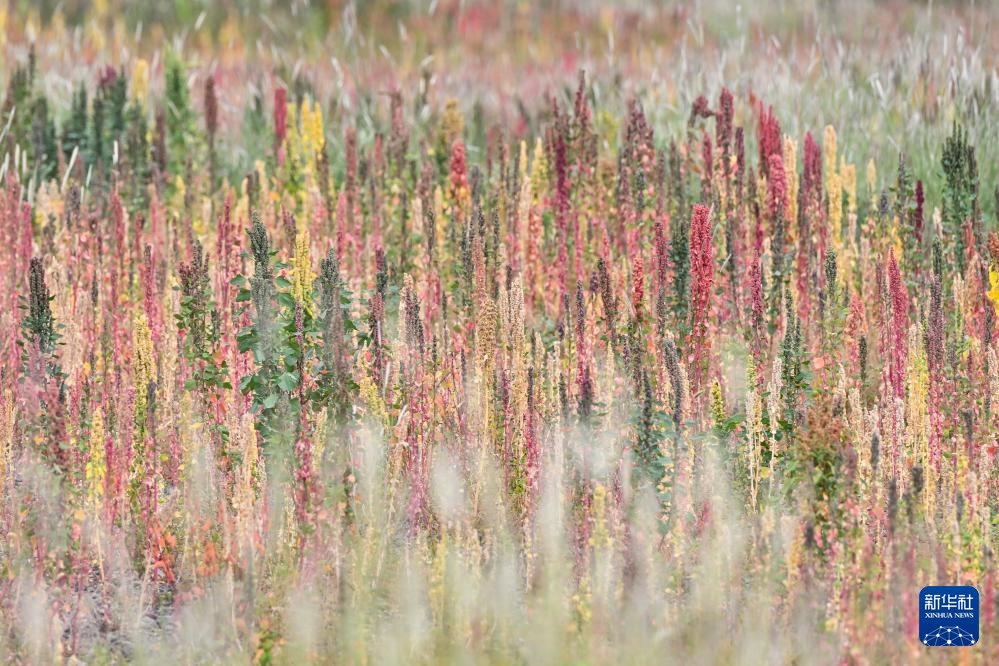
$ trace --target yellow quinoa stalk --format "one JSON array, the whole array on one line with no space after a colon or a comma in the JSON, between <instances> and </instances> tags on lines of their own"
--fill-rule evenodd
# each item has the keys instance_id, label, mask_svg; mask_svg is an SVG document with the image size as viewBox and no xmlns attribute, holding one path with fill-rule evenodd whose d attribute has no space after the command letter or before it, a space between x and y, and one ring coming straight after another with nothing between
<instances>
[{"instance_id":1,"label":"yellow quinoa stalk","mask_svg":"<svg viewBox=\"0 0 999 666\"><path fill-rule=\"evenodd\" d=\"M852 214L848 216L848 224L847 237L843 245L843 249L842 253L839 257L844 275L854 276L858 264L860 253L860 248L857 241L858 221L858 214Z\"/></svg>"},{"instance_id":2,"label":"yellow quinoa stalk","mask_svg":"<svg viewBox=\"0 0 999 666\"><path fill-rule=\"evenodd\" d=\"M996 401L999 401L999 358L996 349L993 345L986 353L986 363L989 392L993 400L993 409L997 409Z\"/></svg>"},{"instance_id":3,"label":"yellow quinoa stalk","mask_svg":"<svg viewBox=\"0 0 999 666\"><path fill-rule=\"evenodd\" d=\"M202 424L197 417L191 392L184 391L178 398L180 404L177 410L178 424L178 434L181 451L181 460L179 466L181 476L188 478L196 459L196 454L201 447L200 443L203 438ZM142 474L142 462L137 460L134 466L133 474Z\"/></svg>"},{"instance_id":4,"label":"yellow quinoa stalk","mask_svg":"<svg viewBox=\"0 0 999 666\"><path fill-rule=\"evenodd\" d=\"M434 210L435 236L435 256L438 256L439 250L438 246L441 242L441 240L447 237L448 222L445 218L444 213L444 195L442 187L439 185L435 187L433 204Z\"/></svg>"},{"instance_id":5,"label":"yellow quinoa stalk","mask_svg":"<svg viewBox=\"0 0 999 666\"><path fill-rule=\"evenodd\" d=\"M44 229L51 224L56 228L61 230L65 215L64 201L59 189L58 183L53 179L40 185L35 196L36 203L34 210L35 219L38 229Z\"/></svg>"},{"instance_id":6,"label":"yellow quinoa stalk","mask_svg":"<svg viewBox=\"0 0 999 666\"><path fill-rule=\"evenodd\" d=\"M603 353L603 363L599 365L599 371L596 375L597 379L595 395L606 408L603 426L608 427L615 421L613 416L616 404L615 397L615 366L613 345L607 344Z\"/></svg>"},{"instance_id":7,"label":"yellow quinoa stalk","mask_svg":"<svg viewBox=\"0 0 999 666\"><path fill-rule=\"evenodd\" d=\"M160 343L159 354L154 357L159 366L158 371L159 380L157 390L158 410L162 411L168 422L175 422L178 417L179 402L174 398L177 390L176 382L180 352L175 318L169 318L163 323L164 335ZM171 310L175 305L175 299L179 299L178 292L170 290L167 296L165 307Z\"/></svg>"},{"instance_id":8,"label":"yellow quinoa stalk","mask_svg":"<svg viewBox=\"0 0 999 666\"><path fill-rule=\"evenodd\" d=\"M846 610L845 606L846 600L842 590L847 583L844 559L847 555L841 551L835 560L832 589L827 602L827 617L825 623L826 631L834 632L841 624Z\"/></svg>"},{"instance_id":9,"label":"yellow quinoa stalk","mask_svg":"<svg viewBox=\"0 0 999 666\"><path fill-rule=\"evenodd\" d=\"M953 313L954 327L956 331L964 331L967 318L967 313L966 306L967 296L966 283L964 278L959 274L954 276L952 287Z\"/></svg>"},{"instance_id":10,"label":"yellow quinoa stalk","mask_svg":"<svg viewBox=\"0 0 999 666\"><path fill-rule=\"evenodd\" d=\"M989 286L990 287L986 295L992 303L997 315L999 315L999 271L994 263L989 268L988 274Z\"/></svg>"},{"instance_id":11,"label":"yellow quinoa stalk","mask_svg":"<svg viewBox=\"0 0 999 666\"><path fill-rule=\"evenodd\" d=\"M591 585L595 594L596 604L591 604L591 610L595 610L602 623L608 621L607 614L619 598L621 590L616 581L615 568L616 561L615 534L621 533L616 516L613 496L605 485L598 483L594 489L591 510L593 527L588 543L591 549Z\"/></svg>"},{"instance_id":12,"label":"yellow quinoa stalk","mask_svg":"<svg viewBox=\"0 0 999 666\"><path fill-rule=\"evenodd\" d=\"M487 295L483 294L478 309L478 318L475 331L476 347L476 359L482 371L488 376L493 363L493 354L496 347L496 325L498 317L497 305L493 299Z\"/></svg>"},{"instance_id":13,"label":"yellow quinoa stalk","mask_svg":"<svg viewBox=\"0 0 999 666\"><path fill-rule=\"evenodd\" d=\"M873 157L868 162L866 168L866 180L868 195L871 200L873 205L877 205L876 196L877 170Z\"/></svg>"},{"instance_id":14,"label":"yellow quinoa stalk","mask_svg":"<svg viewBox=\"0 0 999 666\"><path fill-rule=\"evenodd\" d=\"M679 372L680 384L679 388L681 395L683 405L694 405L686 364L680 364Z\"/></svg>"},{"instance_id":15,"label":"yellow quinoa stalk","mask_svg":"<svg viewBox=\"0 0 999 666\"><path fill-rule=\"evenodd\" d=\"M533 195L533 199L532 203L536 205L540 203L541 195L545 190L546 184L548 177L548 166L546 157L541 138L537 138L535 143L530 175L531 189Z\"/></svg>"},{"instance_id":16,"label":"yellow quinoa stalk","mask_svg":"<svg viewBox=\"0 0 999 666\"><path fill-rule=\"evenodd\" d=\"M445 576L449 549L448 540L448 530L442 530L440 538L435 545L431 559L430 568L429 589L428 593L434 625L441 628L445 626L446 594L446 587Z\"/></svg>"},{"instance_id":17,"label":"yellow quinoa stalk","mask_svg":"<svg viewBox=\"0 0 999 666\"><path fill-rule=\"evenodd\" d=\"M148 395L147 396L148 385L156 379L156 367L151 330L145 313L141 311L135 318L133 333L133 385L135 393L135 411L137 423L142 424L146 415Z\"/></svg>"},{"instance_id":18,"label":"yellow quinoa stalk","mask_svg":"<svg viewBox=\"0 0 999 666\"><path fill-rule=\"evenodd\" d=\"M512 282L507 301L507 306L504 323L506 332L506 342L509 348L509 359L514 370L519 373L523 369L526 339L525 332L525 318L524 295L521 279L518 275Z\"/></svg>"},{"instance_id":19,"label":"yellow quinoa stalk","mask_svg":"<svg viewBox=\"0 0 999 666\"><path fill-rule=\"evenodd\" d=\"M511 385L510 416L513 426L513 447L519 457L523 453L525 445L523 426L523 422L527 406L527 374L524 359L525 340L524 317L524 302L521 282L518 276L513 282L509 291L501 290L501 324L502 342L507 351L512 378Z\"/></svg>"},{"instance_id":20,"label":"yellow quinoa stalk","mask_svg":"<svg viewBox=\"0 0 999 666\"><path fill-rule=\"evenodd\" d=\"M954 536L953 548L954 560L952 564L955 577L964 575L967 569L970 549L975 547L974 540L974 522L972 512L975 508L970 502L966 502L963 508L964 513L962 520L958 520L956 515L953 520L954 530ZM970 470L971 464L965 448L960 446L955 449L956 465L954 472L954 490L965 497L973 498L972 486L974 482L973 475ZM963 535L967 532L970 537L966 543ZM954 502L955 515L958 503Z\"/></svg>"},{"instance_id":21,"label":"yellow quinoa stalk","mask_svg":"<svg viewBox=\"0 0 999 666\"><path fill-rule=\"evenodd\" d=\"M406 342L411 338L414 331L409 330L410 322L407 316L406 303L411 297L415 295L414 282L411 274L407 273L403 275L402 284L399 295L398 314L398 325L396 345L400 353L399 356L403 359L407 358L409 352L416 351L410 349Z\"/></svg>"},{"instance_id":22,"label":"yellow quinoa stalk","mask_svg":"<svg viewBox=\"0 0 999 666\"><path fill-rule=\"evenodd\" d=\"M532 179L526 176L527 164L527 154L526 143L521 141L521 189L518 197L517 208L517 238L521 239L519 243L520 261L522 266L527 266L530 258L528 252L529 245L527 241L531 219L531 209L533 201Z\"/></svg>"},{"instance_id":23,"label":"yellow quinoa stalk","mask_svg":"<svg viewBox=\"0 0 999 666\"><path fill-rule=\"evenodd\" d=\"M293 276L292 283L293 296L296 302L302 304L304 311L311 313L311 288L314 278L312 270L308 226L304 221L298 221L295 244L295 251L292 263L292 272Z\"/></svg>"},{"instance_id":24,"label":"yellow quinoa stalk","mask_svg":"<svg viewBox=\"0 0 999 666\"><path fill-rule=\"evenodd\" d=\"M872 480L872 464L870 444L870 434L865 426L865 415L861 400L859 388L854 387L849 389L847 400L848 408L846 414L849 432L853 434L852 445L857 455L857 467L860 480L859 485L859 494L861 499L866 500L870 491ZM863 520L867 516L862 516Z\"/></svg>"},{"instance_id":25,"label":"yellow quinoa stalk","mask_svg":"<svg viewBox=\"0 0 999 666\"><path fill-rule=\"evenodd\" d=\"M540 137L536 142L531 166L530 185L524 192L529 193L530 203L525 215L527 227L527 232L524 237L523 250L525 254L524 264L528 281L526 291L531 297L532 303L543 299L543 261L537 246L542 233L542 220L541 209L543 194L546 190L548 175L548 166Z\"/></svg>"},{"instance_id":26,"label":"yellow quinoa stalk","mask_svg":"<svg viewBox=\"0 0 999 666\"><path fill-rule=\"evenodd\" d=\"M858 210L857 197L857 180L856 167L853 163L848 163L841 156L840 173L843 189L847 198L847 211L849 215L856 215Z\"/></svg>"},{"instance_id":27,"label":"yellow quinoa stalk","mask_svg":"<svg viewBox=\"0 0 999 666\"><path fill-rule=\"evenodd\" d=\"M322 111L318 102L314 100L304 99L300 110L302 133L302 148L304 156L309 167L309 173L315 173L316 157L322 149L325 143Z\"/></svg>"},{"instance_id":28,"label":"yellow quinoa stalk","mask_svg":"<svg viewBox=\"0 0 999 666\"><path fill-rule=\"evenodd\" d=\"M378 388L374 383L369 373L360 368L356 374L359 376L359 392L362 403L367 406L370 414L381 426L387 426L389 423L389 419L384 402L381 397Z\"/></svg>"},{"instance_id":29,"label":"yellow quinoa stalk","mask_svg":"<svg viewBox=\"0 0 999 666\"><path fill-rule=\"evenodd\" d=\"M412 196L410 204L410 222L412 233L415 238L426 238L424 227L424 219L423 202L421 196ZM413 255L413 268L412 272L414 281L418 284L424 284L429 262L425 241L417 245L416 251Z\"/></svg>"},{"instance_id":30,"label":"yellow quinoa stalk","mask_svg":"<svg viewBox=\"0 0 999 666\"><path fill-rule=\"evenodd\" d=\"M557 417L559 413L559 402L558 387L561 381L562 369L560 361L561 355L561 342L557 341L552 345L552 349L547 356L545 374L545 382L543 394L545 399L543 407L545 418ZM539 333L536 337L541 345Z\"/></svg>"},{"instance_id":31,"label":"yellow quinoa stalk","mask_svg":"<svg viewBox=\"0 0 999 666\"><path fill-rule=\"evenodd\" d=\"M755 512L757 505L758 491L762 473L762 442L765 435L763 431L762 416L762 405L757 389L757 371L753 356L749 354L747 362L745 413L748 465L750 480L750 506Z\"/></svg>"},{"instance_id":32,"label":"yellow quinoa stalk","mask_svg":"<svg viewBox=\"0 0 999 666\"><path fill-rule=\"evenodd\" d=\"M182 176L177 175L173 182L174 186L174 192L169 198L167 202L169 209L177 211L182 211L186 208L184 204L186 197L186 185Z\"/></svg>"},{"instance_id":33,"label":"yellow quinoa stalk","mask_svg":"<svg viewBox=\"0 0 999 666\"><path fill-rule=\"evenodd\" d=\"M329 412L324 409L315 415L314 435L311 439L312 455L316 461L322 461L329 433Z\"/></svg>"},{"instance_id":34,"label":"yellow quinoa stalk","mask_svg":"<svg viewBox=\"0 0 999 666\"><path fill-rule=\"evenodd\" d=\"M577 591L571 598L572 608L572 618L568 628L569 632L578 635L582 635L588 626L592 617L592 593L588 573L581 578Z\"/></svg>"},{"instance_id":35,"label":"yellow quinoa stalk","mask_svg":"<svg viewBox=\"0 0 999 666\"><path fill-rule=\"evenodd\" d=\"M926 514L932 515L935 492L935 474L930 465L930 453L929 449L930 429L928 406L928 391L929 375L925 347L922 343L923 332L921 327L914 325L909 330L908 347L910 351L908 366L906 370L907 397L906 402L906 438L907 453L915 463L923 468L926 487L922 495Z\"/></svg>"},{"instance_id":36,"label":"yellow quinoa stalk","mask_svg":"<svg viewBox=\"0 0 999 666\"><path fill-rule=\"evenodd\" d=\"M286 120L286 131L285 144L287 148L286 156L289 160L298 165L302 169L303 175L307 169L307 165L302 136L302 125L301 121L302 111L304 104L304 99L302 105L288 104L287 109L288 116Z\"/></svg>"},{"instance_id":37,"label":"yellow quinoa stalk","mask_svg":"<svg viewBox=\"0 0 999 666\"><path fill-rule=\"evenodd\" d=\"M837 136L834 128L830 125L825 127L823 144L824 162L824 168L828 201L828 212L829 226L832 248L839 254L842 248L842 180L838 171L837 150Z\"/></svg>"},{"instance_id":38,"label":"yellow quinoa stalk","mask_svg":"<svg viewBox=\"0 0 999 666\"><path fill-rule=\"evenodd\" d=\"M608 493L606 488L603 484L597 483L594 489L591 510L592 531L588 543L591 548L598 549L609 549L613 542L607 523L607 505Z\"/></svg>"},{"instance_id":39,"label":"yellow quinoa stalk","mask_svg":"<svg viewBox=\"0 0 999 666\"><path fill-rule=\"evenodd\" d=\"M761 210L767 210L768 205L767 201L768 185L766 176L762 173L762 169L757 176L757 187L756 191L757 195L757 204ZM752 246L751 236L755 232L750 228L754 225L747 225L747 232L750 236L750 246Z\"/></svg>"},{"instance_id":40,"label":"yellow quinoa stalk","mask_svg":"<svg viewBox=\"0 0 999 666\"><path fill-rule=\"evenodd\" d=\"M527 182L528 178L528 148L526 140L522 139L519 143L519 161L518 168L520 181L522 184Z\"/></svg>"},{"instance_id":41,"label":"yellow quinoa stalk","mask_svg":"<svg viewBox=\"0 0 999 666\"><path fill-rule=\"evenodd\" d=\"M14 426L16 415L16 408L12 390L7 387L0 396L0 487L2 487L12 471L12 459L14 432Z\"/></svg>"},{"instance_id":42,"label":"yellow quinoa stalk","mask_svg":"<svg viewBox=\"0 0 999 666\"><path fill-rule=\"evenodd\" d=\"M240 453L241 460L237 471L233 493L233 504L236 514L237 539L242 542L254 532L256 488L258 487L257 476L263 473L263 466L258 467L259 453L257 442L257 435L252 415L248 412L240 418L235 427L231 429L231 447Z\"/></svg>"},{"instance_id":43,"label":"yellow quinoa stalk","mask_svg":"<svg viewBox=\"0 0 999 666\"><path fill-rule=\"evenodd\" d=\"M262 160L256 160L254 163L254 169L257 175L257 183L259 187L259 195L258 202L259 210L264 226L270 226L273 209L272 204L277 200L278 196L271 188L271 178L267 176L266 163Z\"/></svg>"},{"instance_id":44,"label":"yellow quinoa stalk","mask_svg":"<svg viewBox=\"0 0 999 666\"><path fill-rule=\"evenodd\" d=\"M462 135L464 127L464 119L459 107L458 99L451 98L446 103L440 129L442 137L445 143L444 149L449 151L454 141Z\"/></svg>"},{"instance_id":45,"label":"yellow quinoa stalk","mask_svg":"<svg viewBox=\"0 0 999 666\"><path fill-rule=\"evenodd\" d=\"M788 209L786 213L789 229L797 229L799 180L797 169L797 143L789 136L784 137L783 158L787 183ZM793 235L788 239L793 241Z\"/></svg>"},{"instance_id":46,"label":"yellow quinoa stalk","mask_svg":"<svg viewBox=\"0 0 999 666\"><path fill-rule=\"evenodd\" d=\"M245 234L245 229L242 221L250 219L249 200L249 180L244 178L239 185L236 193L233 210L231 212L231 217L236 223L240 232Z\"/></svg>"},{"instance_id":47,"label":"yellow quinoa stalk","mask_svg":"<svg viewBox=\"0 0 999 666\"><path fill-rule=\"evenodd\" d=\"M805 526L801 520L792 515L781 515L779 519L779 529L781 538L786 545L784 552L784 573L783 588L787 596L793 596L797 590L802 568L803 560L806 554L805 535ZM763 517L765 525L774 523L774 514L773 509L767 509ZM770 525L768 532L774 531L775 527Z\"/></svg>"},{"instance_id":48,"label":"yellow quinoa stalk","mask_svg":"<svg viewBox=\"0 0 999 666\"><path fill-rule=\"evenodd\" d=\"M783 403L781 398L783 365L783 359L779 355L774 357L770 381L768 385L767 409L770 427L770 448L772 453L767 474L770 480L772 490L774 466L780 456L780 443L776 437L779 421L782 415Z\"/></svg>"},{"instance_id":49,"label":"yellow quinoa stalk","mask_svg":"<svg viewBox=\"0 0 999 666\"><path fill-rule=\"evenodd\" d=\"M133 100L142 106L146 106L148 97L149 75L149 63L143 58L138 58L133 65L130 89Z\"/></svg>"},{"instance_id":50,"label":"yellow quinoa stalk","mask_svg":"<svg viewBox=\"0 0 999 666\"><path fill-rule=\"evenodd\" d=\"M87 484L87 500L92 509L97 513L103 499L107 469L106 453L104 444L105 436L105 431L103 415L103 408L97 407L92 417L88 457L85 468L85 476Z\"/></svg>"},{"instance_id":51,"label":"yellow quinoa stalk","mask_svg":"<svg viewBox=\"0 0 999 666\"><path fill-rule=\"evenodd\" d=\"M726 420L726 416L722 389L719 380L715 379L712 384L710 389L711 407L712 417L716 428L722 428Z\"/></svg>"},{"instance_id":52,"label":"yellow quinoa stalk","mask_svg":"<svg viewBox=\"0 0 999 666\"><path fill-rule=\"evenodd\" d=\"M300 534L300 525L295 513L295 505L291 495L291 490L283 486L281 492L281 504L283 511L278 536L278 557L290 563L294 557Z\"/></svg>"}]
</instances>

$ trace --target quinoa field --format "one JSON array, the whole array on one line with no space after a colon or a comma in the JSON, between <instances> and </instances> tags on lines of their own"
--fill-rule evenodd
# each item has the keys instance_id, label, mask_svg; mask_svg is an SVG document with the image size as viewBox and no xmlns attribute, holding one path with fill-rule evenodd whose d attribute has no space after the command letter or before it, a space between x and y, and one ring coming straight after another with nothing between
<instances>
[{"instance_id":1,"label":"quinoa field","mask_svg":"<svg viewBox=\"0 0 999 666\"><path fill-rule=\"evenodd\" d=\"M999 5L988 2L821 0L642 2L462 0L175 0L0 0L0 662L14 664L453 664L540 665L999 664ZM977 634L956 621L925 630L930 607L973 612ZM926 585L970 593L923 596Z\"/></svg>"}]
</instances>

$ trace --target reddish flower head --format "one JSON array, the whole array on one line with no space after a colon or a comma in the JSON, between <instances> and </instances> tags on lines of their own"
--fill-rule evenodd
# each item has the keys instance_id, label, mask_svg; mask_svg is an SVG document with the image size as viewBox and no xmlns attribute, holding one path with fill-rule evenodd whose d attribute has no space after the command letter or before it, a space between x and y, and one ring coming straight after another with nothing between
<instances>
[{"instance_id":1,"label":"reddish flower head","mask_svg":"<svg viewBox=\"0 0 999 666\"><path fill-rule=\"evenodd\" d=\"M283 142L286 134L287 114L287 94L285 88L277 87L274 93L274 105L275 141L279 147Z\"/></svg>"},{"instance_id":2,"label":"reddish flower head","mask_svg":"<svg viewBox=\"0 0 999 666\"><path fill-rule=\"evenodd\" d=\"M694 381L696 385L700 385L703 372L699 361L708 347L707 328L714 274L714 253L712 245L712 231L708 207L702 204L694 205L690 234L690 253L692 326L691 331L692 352L695 362Z\"/></svg>"},{"instance_id":3,"label":"reddish flower head","mask_svg":"<svg viewBox=\"0 0 999 666\"><path fill-rule=\"evenodd\" d=\"M767 170L769 166L769 156L781 154L781 130L780 125L773 113L774 108L770 107L764 112L761 102L759 120L759 148L761 169ZM769 172L765 172L769 177Z\"/></svg>"},{"instance_id":4,"label":"reddish flower head","mask_svg":"<svg viewBox=\"0 0 999 666\"><path fill-rule=\"evenodd\" d=\"M782 214L787 208L789 203L788 198L788 191L786 175L781 155L778 153L770 155L768 159L768 170L769 204L771 216L776 218L777 214Z\"/></svg>"},{"instance_id":5,"label":"reddish flower head","mask_svg":"<svg viewBox=\"0 0 999 666\"><path fill-rule=\"evenodd\" d=\"M888 321L889 365L889 381L894 392L898 398L904 398L905 392L904 375L907 357L908 295L894 253L891 251L887 268L890 314Z\"/></svg>"}]
</instances>

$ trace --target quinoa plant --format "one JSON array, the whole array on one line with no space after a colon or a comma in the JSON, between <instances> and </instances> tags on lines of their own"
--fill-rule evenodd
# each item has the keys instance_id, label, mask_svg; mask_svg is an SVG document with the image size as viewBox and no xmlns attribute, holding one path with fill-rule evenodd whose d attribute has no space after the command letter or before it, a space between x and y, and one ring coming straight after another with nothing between
<instances>
[{"instance_id":1,"label":"quinoa plant","mask_svg":"<svg viewBox=\"0 0 999 666\"><path fill-rule=\"evenodd\" d=\"M1 3L0 14L0 525L0 661L15 663L695 663L996 663L999 484L999 274L996 8L986 3L745 3L737 12L706 0L687 6L453 2L341 3L205 3ZM942 651L917 632L920 589L939 584L975 585L980 619L975 645Z\"/></svg>"}]
</instances>

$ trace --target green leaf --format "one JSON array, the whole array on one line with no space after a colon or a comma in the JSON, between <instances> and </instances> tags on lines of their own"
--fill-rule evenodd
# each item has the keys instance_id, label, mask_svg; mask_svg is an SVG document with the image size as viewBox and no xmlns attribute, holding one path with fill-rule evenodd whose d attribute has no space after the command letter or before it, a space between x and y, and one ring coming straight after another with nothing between
<instances>
[{"instance_id":1,"label":"green leaf","mask_svg":"<svg viewBox=\"0 0 999 666\"><path fill-rule=\"evenodd\" d=\"M265 409L271 409L277 404L279 397L277 394L269 394L263 401L263 405Z\"/></svg>"},{"instance_id":2,"label":"green leaf","mask_svg":"<svg viewBox=\"0 0 999 666\"><path fill-rule=\"evenodd\" d=\"M297 373L291 372L286 372L279 376L277 381L279 388L288 393L298 386L299 380Z\"/></svg>"},{"instance_id":3,"label":"green leaf","mask_svg":"<svg viewBox=\"0 0 999 666\"><path fill-rule=\"evenodd\" d=\"M253 348L258 342L258 337L255 331L252 330L247 333L238 335L237 338L239 352L244 353Z\"/></svg>"}]
</instances>

